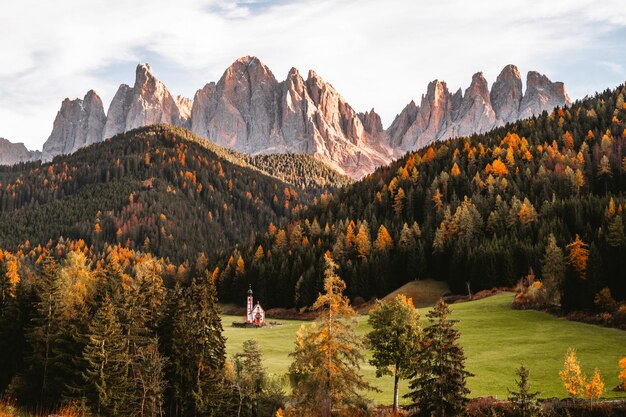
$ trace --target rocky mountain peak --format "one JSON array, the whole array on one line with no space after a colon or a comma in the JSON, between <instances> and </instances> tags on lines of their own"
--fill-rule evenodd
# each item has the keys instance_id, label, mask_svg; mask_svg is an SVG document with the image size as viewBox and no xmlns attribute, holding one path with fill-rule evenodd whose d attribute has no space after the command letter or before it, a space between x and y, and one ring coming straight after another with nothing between
<instances>
[{"instance_id":1,"label":"rocky mountain peak","mask_svg":"<svg viewBox=\"0 0 626 417\"><path fill-rule=\"evenodd\" d=\"M480 98L484 103L490 103L490 94L488 84L482 72L477 72L472 76L472 80L470 86L466 91L466 96L476 97Z\"/></svg>"},{"instance_id":2,"label":"rocky mountain peak","mask_svg":"<svg viewBox=\"0 0 626 417\"><path fill-rule=\"evenodd\" d=\"M71 100L67 98L62 101L61 108L57 114L53 125L53 129L49 137L43 146L43 159L47 161L52 159L53 156L61 154L69 154L84 146L101 141L104 127L106 122L102 101L95 91L91 90L82 99L78 99Z\"/></svg>"},{"instance_id":3,"label":"rocky mountain peak","mask_svg":"<svg viewBox=\"0 0 626 417\"><path fill-rule=\"evenodd\" d=\"M385 131L380 116L373 110L357 113L337 90L314 71L309 69L306 80L296 68L291 68L284 81L279 82L269 68L253 55L238 58L225 70L219 81L209 83L195 93L193 100L180 96L173 96L153 72L149 64L137 65L133 87L120 84L105 118L100 97L92 90L81 99L63 101L50 137L44 146L44 158L49 159L58 154L72 152L80 147L141 126L160 123L189 127L193 132L218 144L251 154L292 152L314 154L342 172L357 177L364 175L407 150L414 150L438 140L485 131L522 117L526 117L570 102L562 82L552 82L545 76L533 71L528 73L527 89L523 95L519 70L513 65L507 65L498 76L491 90L482 72L475 73L468 88L451 93L445 81L436 79L429 83L418 105L412 99Z\"/></svg>"},{"instance_id":4,"label":"rocky mountain peak","mask_svg":"<svg viewBox=\"0 0 626 417\"><path fill-rule=\"evenodd\" d=\"M191 112L189 103L182 99L176 100L170 93L166 87L153 73L149 64L139 64L136 68L134 85L132 88L124 84L120 86L109 107L103 138L107 138L141 126L159 123L164 123L181 126L188 126L186 114Z\"/></svg>"},{"instance_id":5,"label":"rocky mountain peak","mask_svg":"<svg viewBox=\"0 0 626 417\"><path fill-rule=\"evenodd\" d=\"M551 82L548 77L535 71L529 71L527 75L526 91L521 101L518 116L520 118L525 118L548 111L557 106L567 105L571 103L570 99L565 90L563 82Z\"/></svg>"},{"instance_id":6,"label":"rocky mountain peak","mask_svg":"<svg viewBox=\"0 0 626 417\"><path fill-rule=\"evenodd\" d=\"M451 95L443 82L436 80L430 82L418 108L410 104L399 114L388 129L389 145L395 149L411 150L420 148L436 140L444 140L452 137L484 132L500 125L537 114L559 105L569 104L569 99L561 82L553 83L546 77L534 72L529 73L526 93L522 95L522 85L519 70L513 65L507 65L501 72L491 90L482 72L474 73L470 85L463 94L460 89Z\"/></svg>"},{"instance_id":7,"label":"rocky mountain peak","mask_svg":"<svg viewBox=\"0 0 626 417\"><path fill-rule=\"evenodd\" d=\"M492 87L490 95L492 106L494 110L498 124L503 124L517 120L519 108L522 98L523 93L522 88L522 82L519 70L515 65L509 64L501 71Z\"/></svg>"},{"instance_id":8,"label":"rocky mountain peak","mask_svg":"<svg viewBox=\"0 0 626 417\"><path fill-rule=\"evenodd\" d=\"M381 117L376 113L374 107L370 110L363 113L359 113L358 116L362 123L365 130L370 136L374 137L378 135L384 131L382 123Z\"/></svg>"},{"instance_id":9,"label":"rocky mountain peak","mask_svg":"<svg viewBox=\"0 0 626 417\"><path fill-rule=\"evenodd\" d=\"M41 151L29 151L23 143L14 143L4 138L0 137L0 165L13 165L21 162L25 162L41 158Z\"/></svg>"}]
</instances>

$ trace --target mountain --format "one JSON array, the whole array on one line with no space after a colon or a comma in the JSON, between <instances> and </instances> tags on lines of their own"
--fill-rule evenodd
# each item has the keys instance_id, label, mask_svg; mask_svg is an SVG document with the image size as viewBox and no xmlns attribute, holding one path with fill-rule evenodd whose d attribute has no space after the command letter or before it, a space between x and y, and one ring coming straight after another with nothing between
<instances>
[{"instance_id":1,"label":"mountain","mask_svg":"<svg viewBox=\"0 0 626 417\"><path fill-rule=\"evenodd\" d=\"M227 254L218 265L221 274L220 301L235 301L239 294L230 290L236 282L250 282L267 306L300 307L312 305L324 280L324 255L330 251L352 299L382 297L410 280L431 278L447 282L454 293L474 292L495 287L512 287L531 272L559 296L564 309L594 309L594 295L607 286L615 299L626 300L626 236L624 213L626 206L626 84L564 107L558 107L535 118L513 122L481 134L435 142L405 155L293 216L288 224L261 235L248 247L238 246L236 254L252 267L236 279L226 261L233 254ZM513 67L498 80L516 87L510 94L501 94L504 89L487 92L482 76L476 75L468 92L459 100L449 95L443 83L432 83L429 89L432 98L418 107L411 104L406 112L422 123L426 106L435 117L419 127L426 133L445 128L453 109L468 109L463 120L500 120L507 119L525 95L539 97L547 90L530 86L523 97ZM543 261L551 234L566 260L554 267L565 271L561 282L551 281ZM497 111L487 105L494 94ZM261 249L272 255L260 258Z\"/></svg>"},{"instance_id":2,"label":"mountain","mask_svg":"<svg viewBox=\"0 0 626 417\"><path fill-rule=\"evenodd\" d=\"M4 138L0 138L0 165L11 165L19 163L41 158L41 152L37 151L29 151L23 143L14 143Z\"/></svg>"},{"instance_id":3,"label":"mountain","mask_svg":"<svg viewBox=\"0 0 626 417\"><path fill-rule=\"evenodd\" d=\"M407 105L401 113L397 115L387 131L390 148L407 151L419 149L436 141L456 137L486 132L496 127L548 111L557 106L569 105L571 102L562 82L552 82L544 75L531 71L527 75L526 92L522 95L522 83L519 71L514 65L507 65L498 76L490 91L486 80L481 72L474 74L470 85L463 93L460 89L453 94L449 91L445 82L437 80L431 82L428 86L426 94L422 96L419 107L413 101Z\"/></svg>"},{"instance_id":4,"label":"mountain","mask_svg":"<svg viewBox=\"0 0 626 417\"><path fill-rule=\"evenodd\" d=\"M102 141L102 133L107 119L104 112L102 101L95 91L90 90L81 101L81 99L71 100L67 98L62 102L61 108L57 114L53 125L53 129L49 137L43 146L42 158L45 162L51 160L55 155L72 153L82 147L98 142Z\"/></svg>"},{"instance_id":5,"label":"mountain","mask_svg":"<svg viewBox=\"0 0 626 417\"><path fill-rule=\"evenodd\" d=\"M312 70L304 77L293 67L284 81L278 81L270 69L256 57L246 56L235 61L217 82L210 82L196 92L193 101L184 97L172 95L147 64L137 65L134 87L122 83L112 100L105 118L101 100L94 91L88 92L84 99L64 100L55 120L52 133L44 145L43 158L47 161L56 155L72 153L77 149L138 127L159 123L190 128L197 135L240 152L251 154L293 153L313 155L341 173L356 178L363 177L408 151L418 149L435 141L478 133L570 103L563 84L551 81L545 76L533 71L528 73L526 92L522 93L522 84L519 70L511 64L504 68L490 89L482 73L475 73L468 89L451 93L444 81L436 80L430 83L418 106L414 101L410 102L386 130L374 109L359 113L328 83Z\"/></svg>"},{"instance_id":6,"label":"mountain","mask_svg":"<svg viewBox=\"0 0 626 417\"><path fill-rule=\"evenodd\" d=\"M285 81L278 82L269 68L254 57L245 57L238 60L227 69L217 84L210 83L196 93L192 110L192 131L200 136L208 138L218 144L251 154L266 153L306 153L316 155L341 172L358 177L370 172L376 167L391 160L391 152L378 142L378 135L372 135L366 131L359 116L331 85L327 83L313 71L309 71L307 79L303 79L297 69L292 68Z\"/></svg>"},{"instance_id":7,"label":"mountain","mask_svg":"<svg viewBox=\"0 0 626 417\"><path fill-rule=\"evenodd\" d=\"M106 139L118 134L140 127L160 123L165 123L176 126L187 126L190 112L189 100L181 97L173 97L163 83L155 77L148 64L137 65L134 87L123 84L120 86L109 107L107 118L102 137Z\"/></svg>"}]
</instances>

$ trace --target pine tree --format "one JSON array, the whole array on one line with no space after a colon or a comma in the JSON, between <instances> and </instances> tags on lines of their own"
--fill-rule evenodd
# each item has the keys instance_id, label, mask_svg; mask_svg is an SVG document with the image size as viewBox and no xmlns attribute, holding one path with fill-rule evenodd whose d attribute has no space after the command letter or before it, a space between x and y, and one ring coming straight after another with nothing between
<instances>
[{"instance_id":1,"label":"pine tree","mask_svg":"<svg viewBox=\"0 0 626 417\"><path fill-rule=\"evenodd\" d=\"M562 250L558 246L554 235L550 234L548 238L548 242L542 262L542 273L547 296L550 301L558 304L560 302L562 282L565 276L566 265Z\"/></svg>"},{"instance_id":2,"label":"pine tree","mask_svg":"<svg viewBox=\"0 0 626 417\"><path fill-rule=\"evenodd\" d=\"M185 293L182 308L178 311L174 322L173 343L171 357L174 374L174 389L179 411L181 416L204 415L218 415L226 400L223 390L223 371L225 360L225 342L221 320L218 309L215 285L207 271L201 279L195 278Z\"/></svg>"},{"instance_id":3,"label":"pine tree","mask_svg":"<svg viewBox=\"0 0 626 417\"><path fill-rule=\"evenodd\" d=\"M405 201L406 197L405 192L402 188L399 188L394 198L393 208L394 212L398 215L402 215L405 205Z\"/></svg>"},{"instance_id":4,"label":"pine tree","mask_svg":"<svg viewBox=\"0 0 626 417\"><path fill-rule=\"evenodd\" d=\"M140 417L161 417L164 413L164 394L167 383L165 376L165 370L168 360L159 353L159 341L156 337L151 339L146 345L139 348L133 359L133 374L136 394L132 405L134 410L134 414Z\"/></svg>"},{"instance_id":5,"label":"pine tree","mask_svg":"<svg viewBox=\"0 0 626 417\"><path fill-rule=\"evenodd\" d=\"M515 381L519 391L509 391L510 393L509 400L512 404L517 416L522 417L534 417L538 415L540 408L536 400L540 392L531 392L529 381L529 370L522 365L515 372L519 379Z\"/></svg>"},{"instance_id":6,"label":"pine tree","mask_svg":"<svg viewBox=\"0 0 626 417\"><path fill-rule=\"evenodd\" d=\"M326 265L325 272L324 293L319 296L312 308L319 312L318 320L309 327L302 325L297 333L295 350L289 355L294 359L289 369L293 385L291 400L294 415L331 417L333 410L351 410L364 400L360 393L361 390L373 389L359 373L360 364L364 359L364 343L356 333L355 312L344 295L345 283L335 272L337 266L328 253L324 256Z\"/></svg>"},{"instance_id":7,"label":"pine tree","mask_svg":"<svg viewBox=\"0 0 626 417\"><path fill-rule=\"evenodd\" d=\"M469 390L466 386L466 379L474 375L465 370L465 358L463 349L458 344L460 333L454 327L456 320L449 319L450 309L441 298L432 311L427 314L427 318L433 323L424 330L423 342L420 355L414 361L411 374L410 392L404 396L410 398L420 410L420 416L450 417L460 415L464 412L468 399Z\"/></svg>"},{"instance_id":8,"label":"pine tree","mask_svg":"<svg viewBox=\"0 0 626 417\"><path fill-rule=\"evenodd\" d=\"M87 366L83 376L85 384L84 389L84 394L88 399L97 415L108 416L128 415L128 399L131 386L128 375L128 369L129 359L124 341L122 329L117 316L115 307L107 295L93 322L89 329L88 342L83 353L83 358Z\"/></svg>"},{"instance_id":9,"label":"pine tree","mask_svg":"<svg viewBox=\"0 0 626 417\"><path fill-rule=\"evenodd\" d=\"M421 338L421 330L419 326L419 314L413 305L412 300L407 298L403 295L399 295L390 301L377 301L376 306L370 311L369 322L373 329L367 336L367 340L373 356L369 363L376 367L376 376L393 375L394 381L393 412L398 411L398 403L399 381L410 376L410 365L412 360L419 355L419 346Z\"/></svg>"},{"instance_id":10,"label":"pine tree","mask_svg":"<svg viewBox=\"0 0 626 417\"><path fill-rule=\"evenodd\" d=\"M249 416L255 416L258 412L258 404L263 392L267 377L265 368L263 366L263 359L259 344L256 340L247 340L243 342L243 352L239 353L235 355L235 370L238 389L240 393L239 408L238 415Z\"/></svg>"},{"instance_id":11,"label":"pine tree","mask_svg":"<svg viewBox=\"0 0 626 417\"><path fill-rule=\"evenodd\" d=\"M621 215L617 215L610 219L607 230L607 235L606 239L608 244L612 247L619 247L623 245L626 240L624 232L624 226Z\"/></svg>"}]
</instances>

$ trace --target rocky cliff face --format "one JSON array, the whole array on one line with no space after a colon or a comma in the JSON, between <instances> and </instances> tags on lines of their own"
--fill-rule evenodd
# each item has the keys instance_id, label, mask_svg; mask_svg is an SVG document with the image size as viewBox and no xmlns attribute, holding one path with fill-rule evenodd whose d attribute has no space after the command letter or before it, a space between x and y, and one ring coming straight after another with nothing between
<instances>
[{"instance_id":1,"label":"rocky cliff face","mask_svg":"<svg viewBox=\"0 0 626 417\"><path fill-rule=\"evenodd\" d=\"M518 115L518 119L530 117L541 113L544 111L549 111L556 106L570 103L570 99L565 90L563 82L551 82L546 76L534 71L530 71L527 76L526 91L521 101Z\"/></svg>"},{"instance_id":2,"label":"rocky cliff face","mask_svg":"<svg viewBox=\"0 0 626 417\"><path fill-rule=\"evenodd\" d=\"M498 124L505 124L514 121L518 119L519 109L523 94L521 77L519 71L515 65L507 65L498 76L491 89L490 98L491 102Z\"/></svg>"},{"instance_id":3,"label":"rocky cliff face","mask_svg":"<svg viewBox=\"0 0 626 417\"><path fill-rule=\"evenodd\" d=\"M41 157L41 151L29 151L23 143L13 143L6 139L0 137L0 165L13 165L21 162L25 162L42 158Z\"/></svg>"},{"instance_id":4,"label":"rocky cliff face","mask_svg":"<svg viewBox=\"0 0 626 417\"><path fill-rule=\"evenodd\" d=\"M142 126L159 123L165 123L180 126L187 126L190 113L190 100L180 97L174 98L162 82L155 77L148 64L137 65L135 83L132 88L124 84L120 86L109 107L106 124L103 134L103 140L120 133Z\"/></svg>"},{"instance_id":5,"label":"rocky cliff face","mask_svg":"<svg viewBox=\"0 0 626 417\"><path fill-rule=\"evenodd\" d=\"M62 103L61 108L57 114L53 125L53 129L49 137L43 146L42 158L45 161L51 160L55 155L71 153L82 147L102 140L102 135L106 120L101 99L92 89L81 99L70 100L66 98Z\"/></svg>"},{"instance_id":6,"label":"rocky cliff face","mask_svg":"<svg viewBox=\"0 0 626 417\"><path fill-rule=\"evenodd\" d=\"M309 71L306 79L293 67L284 81L278 81L268 67L254 57L247 56L237 60L227 69L217 83L211 82L196 92L193 100L171 94L162 82L157 79L147 64L137 66L135 82L132 87L122 84L113 98L105 118L100 98L91 90L84 99L64 100L55 120L52 132L43 149L43 160L49 160L55 155L73 152L79 148L137 127L158 123L165 123L190 128L193 132L218 144L248 153L306 153L315 155L341 172L359 178L407 151L418 149L438 140L484 132L498 126L570 103L563 83L550 81L547 77L536 72L528 72L527 89L523 94L520 73L514 65L505 66L490 89L482 73L475 73L468 89L451 93L444 81L436 80L429 84L418 105L412 100L385 131L380 116L373 110L358 114L333 87L313 71ZM19 147L5 153L7 162L25 157L24 150Z\"/></svg>"},{"instance_id":7,"label":"rocky cliff face","mask_svg":"<svg viewBox=\"0 0 626 417\"><path fill-rule=\"evenodd\" d=\"M379 116L372 111L367 114L370 132L366 131L361 118L338 93L333 87L311 70L305 81L295 68L291 69L285 81L278 82L270 70L255 57L243 57L228 68L217 84L208 84L196 93L191 114L191 130L198 135L208 138L218 144L249 153L283 153L290 152L315 154L342 172L359 177L381 164L390 161L389 156L381 152L380 143L376 142L382 130Z\"/></svg>"},{"instance_id":8,"label":"rocky cliff face","mask_svg":"<svg viewBox=\"0 0 626 417\"><path fill-rule=\"evenodd\" d=\"M526 91L522 96L522 83L518 69L510 64L503 69L490 90L487 82L481 72L474 74L470 85L463 94L460 90L453 94L449 92L445 83L437 80L430 83L418 107L413 101L397 116L387 131L390 146L394 149L409 150L419 149L437 140L443 140L453 137L470 135L474 133L481 133L513 121L539 114L545 110L550 111L555 107L571 104L562 82L551 82L546 76L529 71Z\"/></svg>"}]
</instances>

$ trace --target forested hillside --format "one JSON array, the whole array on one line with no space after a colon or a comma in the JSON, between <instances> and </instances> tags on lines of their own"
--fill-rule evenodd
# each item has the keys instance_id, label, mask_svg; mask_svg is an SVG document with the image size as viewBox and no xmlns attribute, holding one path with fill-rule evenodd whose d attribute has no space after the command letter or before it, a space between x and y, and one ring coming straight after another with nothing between
<instances>
[{"instance_id":1,"label":"forested hillside","mask_svg":"<svg viewBox=\"0 0 626 417\"><path fill-rule=\"evenodd\" d=\"M158 125L132 131L106 142L82 149L71 156L58 157L50 164L29 163L3 169L0 173L0 240L6 250L26 241L36 245L62 237L84 240L98 251L107 243L120 243L131 249L139 249L178 261L194 260L201 251L208 255L254 238L255 232L276 224L291 213L302 209L302 201L313 201L313 191L291 186L262 172L245 161L237 154L196 138L184 129Z\"/></svg>"},{"instance_id":2,"label":"forested hillside","mask_svg":"<svg viewBox=\"0 0 626 417\"><path fill-rule=\"evenodd\" d=\"M513 285L532 270L538 279L550 278L566 308L592 307L595 293L608 286L616 299L626 299L626 243L622 211L626 202L626 153L626 114L624 85L563 108L500 128L485 134L445 141L408 154L392 164L326 198L299 214L285 227L273 226L250 247L238 249L219 266L221 271L220 297L225 301L238 299L247 283L252 283L259 297L269 306L310 306L321 288L324 254L329 250L339 265L350 295L367 298L383 295L410 280L427 277L447 281L455 292ZM547 246L551 233L557 245ZM236 268L240 256L246 269Z\"/></svg>"},{"instance_id":3,"label":"forested hillside","mask_svg":"<svg viewBox=\"0 0 626 417\"><path fill-rule=\"evenodd\" d=\"M242 154L242 157L249 163L265 172L302 189L313 188L324 188L330 190L347 185L354 181L350 178L341 174L331 168L323 162L308 154L264 154L251 156Z\"/></svg>"}]
</instances>

